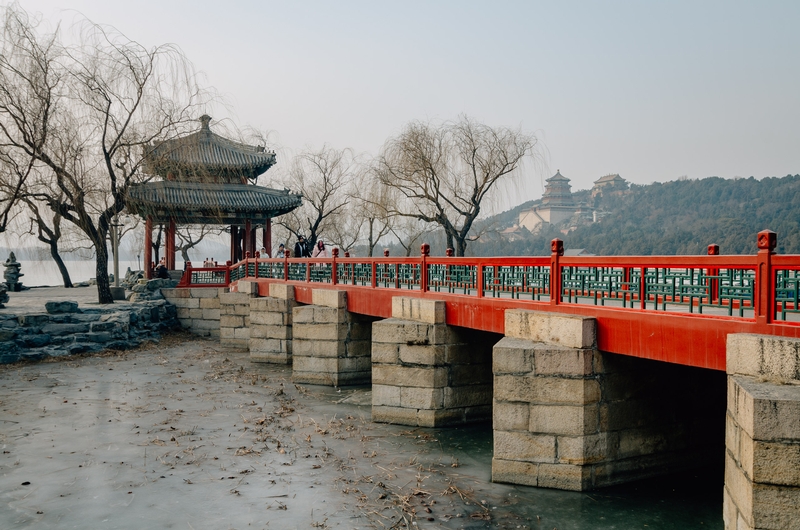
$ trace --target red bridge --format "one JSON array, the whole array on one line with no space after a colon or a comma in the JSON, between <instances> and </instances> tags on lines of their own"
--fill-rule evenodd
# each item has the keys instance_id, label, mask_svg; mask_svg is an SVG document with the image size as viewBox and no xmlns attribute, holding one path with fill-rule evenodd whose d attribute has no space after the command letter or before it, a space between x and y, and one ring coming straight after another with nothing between
<instances>
[{"instance_id":1,"label":"red bridge","mask_svg":"<svg viewBox=\"0 0 800 530\"><path fill-rule=\"evenodd\" d=\"M250 256L236 264L212 268L188 267L179 287L225 287L243 278L261 281L260 294L267 296L269 282L285 282L295 286L296 301L311 304L311 289L328 286L347 291L347 305L350 312L385 318L391 317L391 298L398 295L443 300L446 304L446 324L504 334L504 310L514 308L587 316L597 319L597 347L603 351L698 367L725 370L725 343L729 333L753 333L800 338L800 255L775 255L776 234L768 230L758 234L758 255L719 255L719 247L710 244L707 256L672 256L564 257L562 240L553 240L551 257L505 257L483 258L430 257L428 246L423 244L420 258L338 258L338 248L331 259L268 259Z\"/></svg>"},{"instance_id":2,"label":"red bridge","mask_svg":"<svg viewBox=\"0 0 800 530\"><path fill-rule=\"evenodd\" d=\"M727 529L800 528L800 255L775 255L776 234L765 230L758 234L758 254L725 256L712 244L706 256L564 256L562 240L553 240L550 257L431 258L427 244L417 258L366 258L334 256L329 259L272 259L255 256L223 267L195 268L189 264L178 288L161 290L176 307L183 326L197 333L219 337L222 343L246 347L253 362L291 364L294 383L335 385L371 384L371 421L434 427L491 419L494 443L492 481L581 491L712 462L725 467L723 518Z\"/></svg>"}]
</instances>

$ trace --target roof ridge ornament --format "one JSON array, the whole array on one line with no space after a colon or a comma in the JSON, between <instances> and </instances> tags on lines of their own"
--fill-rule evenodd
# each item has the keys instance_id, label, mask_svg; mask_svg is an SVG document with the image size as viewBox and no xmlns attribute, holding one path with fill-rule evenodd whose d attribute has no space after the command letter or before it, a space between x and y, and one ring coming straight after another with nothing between
<instances>
[{"instance_id":1,"label":"roof ridge ornament","mask_svg":"<svg viewBox=\"0 0 800 530\"><path fill-rule=\"evenodd\" d=\"M209 115L205 114L198 119L201 123L201 130L206 131L210 131L210 122L212 118Z\"/></svg>"}]
</instances>

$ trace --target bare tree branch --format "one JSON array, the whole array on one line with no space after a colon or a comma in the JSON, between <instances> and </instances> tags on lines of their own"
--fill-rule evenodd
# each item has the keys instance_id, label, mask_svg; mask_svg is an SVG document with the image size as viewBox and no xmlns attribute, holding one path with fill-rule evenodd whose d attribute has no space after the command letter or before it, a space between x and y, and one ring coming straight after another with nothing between
<instances>
[{"instance_id":1,"label":"bare tree branch","mask_svg":"<svg viewBox=\"0 0 800 530\"><path fill-rule=\"evenodd\" d=\"M449 247L454 247L458 256L463 256L474 222L480 214L483 204L501 181L518 176L524 159L529 156L538 157L537 139L534 135L507 128L494 128L462 115L458 121L435 126L429 123L412 122L397 136L388 140L376 161L375 170L383 185L395 189L404 200L395 202L388 210L389 215L415 219L427 223L435 223L444 229Z\"/></svg>"}]
</instances>

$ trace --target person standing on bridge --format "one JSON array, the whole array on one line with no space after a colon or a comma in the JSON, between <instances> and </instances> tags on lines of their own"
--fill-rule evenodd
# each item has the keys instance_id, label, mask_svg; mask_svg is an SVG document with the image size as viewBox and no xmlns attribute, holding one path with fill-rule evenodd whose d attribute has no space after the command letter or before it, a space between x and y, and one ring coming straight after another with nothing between
<instances>
[{"instance_id":1,"label":"person standing on bridge","mask_svg":"<svg viewBox=\"0 0 800 530\"><path fill-rule=\"evenodd\" d=\"M295 245L294 250L293 257L298 258L310 257L310 255L305 239L303 235L298 235L298 240Z\"/></svg>"},{"instance_id":2,"label":"person standing on bridge","mask_svg":"<svg viewBox=\"0 0 800 530\"><path fill-rule=\"evenodd\" d=\"M312 255L313 258L330 258L330 253L326 248L323 240L318 240L317 244Z\"/></svg>"}]
</instances>

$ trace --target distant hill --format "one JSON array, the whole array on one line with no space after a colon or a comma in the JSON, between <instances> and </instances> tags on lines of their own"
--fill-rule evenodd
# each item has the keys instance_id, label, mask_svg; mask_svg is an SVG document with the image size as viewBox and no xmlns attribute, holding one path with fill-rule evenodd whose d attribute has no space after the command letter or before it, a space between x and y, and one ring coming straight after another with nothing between
<instances>
[{"instance_id":1,"label":"distant hill","mask_svg":"<svg viewBox=\"0 0 800 530\"><path fill-rule=\"evenodd\" d=\"M672 255L705 254L708 244L718 243L723 254L752 254L756 252L756 233L764 229L770 229L778 233L778 253L800 253L800 174L783 178L745 179L725 179L714 177L697 180L682 180L646 185L631 185L629 192L623 196L606 198L598 206L609 213L598 222L581 226L567 234L562 234L559 227L548 226L539 233L531 234L523 229L519 241L510 241L498 232L515 224L520 210L530 207L535 202L529 202L485 220L482 226L492 227L479 241L471 243L467 249L468 255L543 255L549 254L549 243L555 236L564 240L566 248L581 248L598 255Z\"/></svg>"}]
</instances>

